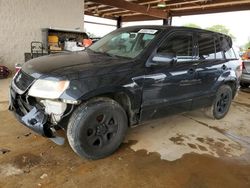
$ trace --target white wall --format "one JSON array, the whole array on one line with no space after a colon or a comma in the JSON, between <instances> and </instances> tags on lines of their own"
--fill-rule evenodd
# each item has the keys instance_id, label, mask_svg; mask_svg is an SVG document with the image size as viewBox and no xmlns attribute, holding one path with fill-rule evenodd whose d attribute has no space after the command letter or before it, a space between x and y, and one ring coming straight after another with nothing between
<instances>
[{"instance_id":1,"label":"white wall","mask_svg":"<svg viewBox=\"0 0 250 188\"><path fill-rule=\"evenodd\" d=\"M0 0L0 65L7 65L10 69L14 69L14 65L17 63L24 63L24 52L30 52L30 45L31 41L42 41L42 35L41 28L55 27L73 29L80 27L83 31L84 4L84 0Z\"/></svg>"}]
</instances>

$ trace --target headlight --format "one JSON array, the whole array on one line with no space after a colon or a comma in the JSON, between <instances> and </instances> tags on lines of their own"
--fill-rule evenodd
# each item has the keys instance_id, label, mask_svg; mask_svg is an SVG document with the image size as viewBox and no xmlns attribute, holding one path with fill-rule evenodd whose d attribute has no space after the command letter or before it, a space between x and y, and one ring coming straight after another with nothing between
<instances>
[{"instance_id":1,"label":"headlight","mask_svg":"<svg viewBox=\"0 0 250 188\"><path fill-rule=\"evenodd\" d=\"M55 99L59 98L62 93L67 89L69 85L69 81L58 81L44 80L40 79L36 81L35 82L31 87L29 91L28 95L35 97L51 99Z\"/></svg>"}]
</instances>

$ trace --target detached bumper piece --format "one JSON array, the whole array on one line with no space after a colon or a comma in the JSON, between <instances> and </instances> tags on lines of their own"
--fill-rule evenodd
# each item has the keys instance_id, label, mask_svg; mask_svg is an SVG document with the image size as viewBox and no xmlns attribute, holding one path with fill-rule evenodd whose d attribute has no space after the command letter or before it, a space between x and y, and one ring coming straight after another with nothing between
<instances>
[{"instance_id":1,"label":"detached bumper piece","mask_svg":"<svg viewBox=\"0 0 250 188\"><path fill-rule=\"evenodd\" d=\"M56 136L56 132L49 122L48 120L48 116L44 111L44 109L40 108L37 106L32 106L23 100L21 95L16 94L12 88L10 88L10 103L9 110L13 112L18 120L20 122L27 127L42 136L47 137L57 144L59 145L63 145L64 143L64 138Z\"/></svg>"},{"instance_id":2,"label":"detached bumper piece","mask_svg":"<svg viewBox=\"0 0 250 188\"><path fill-rule=\"evenodd\" d=\"M21 117L21 120L24 124L26 126L32 130L43 136L52 137L53 137L53 135L51 131L49 131L49 128L46 128L47 117L40 109L40 111L36 108L34 107L30 112L25 115L26 116Z\"/></svg>"}]
</instances>

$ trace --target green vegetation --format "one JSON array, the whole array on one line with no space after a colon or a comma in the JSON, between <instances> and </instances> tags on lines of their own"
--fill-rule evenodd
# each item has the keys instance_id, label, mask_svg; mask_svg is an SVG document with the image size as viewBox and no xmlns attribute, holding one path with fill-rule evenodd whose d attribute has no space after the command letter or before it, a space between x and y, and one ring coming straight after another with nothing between
<instances>
[{"instance_id":1,"label":"green vegetation","mask_svg":"<svg viewBox=\"0 0 250 188\"><path fill-rule=\"evenodd\" d=\"M222 25L213 25L213 26L206 28L208 30L221 33L228 35L233 39L231 40L235 40L236 39L235 36L233 36L230 32L230 31L226 26Z\"/></svg>"},{"instance_id":2,"label":"green vegetation","mask_svg":"<svg viewBox=\"0 0 250 188\"><path fill-rule=\"evenodd\" d=\"M201 29L202 28L198 25L193 23L189 23L184 25L186 27L197 28Z\"/></svg>"},{"instance_id":3,"label":"green vegetation","mask_svg":"<svg viewBox=\"0 0 250 188\"><path fill-rule=\"evenodd\" d=\"M248 49L249 47L250 49L250 36L248 39L248 42L244 45L242 47L244 51Z\"/></svg>"},{"instance_id":4,"label":"green vegetation","mask_svg":"<svg viewBox=\"0 0 250 188\"><path fill-rule=\"evenodd\" d=\"M206 28L204 29L208 30L221 33L228 35L233 39L231 40L235 40L236 39L235 36L232 35L230 31L226 26L218 24L219 25L214 25ZM188 27L197 28L203 29L202 28L202 27L194 23L189 23L182 26Z\"/></svg>"}]
</instances>

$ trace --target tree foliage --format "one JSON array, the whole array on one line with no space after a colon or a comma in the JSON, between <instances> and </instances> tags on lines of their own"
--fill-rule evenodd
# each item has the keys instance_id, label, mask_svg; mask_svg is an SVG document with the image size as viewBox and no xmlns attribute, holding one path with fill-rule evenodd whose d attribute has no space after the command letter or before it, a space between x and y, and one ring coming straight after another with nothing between
<instances>
[{"instance_id":1,"label":"tree foliage","mask_svg":"<svg viewBox=\"0 0 250 188\"><path fill-rule=\"evenodd\" d=\"M222 25L213 25L213 26L206 28L208 30L221 33L228 35L234 40L235 40L235 36L232 35L230 31L226 26Z\"/></svg>"},{"instance_id":2,"label":"tree foliage","mask_svg":"<svg viewBox=\"0 0 250 188\"><path fill-rule=\"evenodd\" d=\"M243 50L246 50L250 48L250 38L249 36L248 41L243 47Z\"/></svg>"},{"instance_id":3,"label":"tree foliage","mask_svg":"<svg viewBox=\"0 0 250 188\"><path fill-rule=\"evenodd\" d=\"M197 28L201 29L202 28L198 25L194 23L190 23L183 25L186 27Z\"/></svg>"},{"instance_id":4,"label":"tree foliage","mask_svg":"<svg viewBox=\"0 0 250 188\"><path fill-rule=\"evenodd\" d=\"M236 37L230 32L230 28L229 30L226 26L220 24L216 24L218 25L214 25L206 28L204 29L212 31L217 32L228 35L229 36L235 41ZM194 23L189 23L182 26L196 28L202 29L200 28L203 28L198 25ZM249 43L247 43L242 47L246 49L249 47L250 47L250 38L248 42Z\"/></svg>"}]
</instances>

